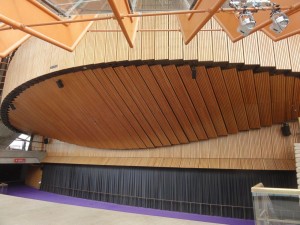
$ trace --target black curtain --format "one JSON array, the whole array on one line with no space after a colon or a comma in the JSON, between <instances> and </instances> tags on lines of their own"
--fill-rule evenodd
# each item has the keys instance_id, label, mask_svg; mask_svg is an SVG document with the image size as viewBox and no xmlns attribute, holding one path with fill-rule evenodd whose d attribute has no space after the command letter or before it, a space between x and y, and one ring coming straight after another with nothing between
<instances>
[{"instance_id":1,"label":"black curtain","mask_svg":"<svg viewBox=\"0 0 300 225\"><path fill-rule=\"evenodd\" d=\"M253 215L251 191L251 187L261 182L268 187L297 188L296 172L292 171L261 171L227 170L193 169L124 167L112 167L77 165L64 165L46 164L43 169L42 190L70 196L135 206L192 213L248 219L252 219Z\"/></svg>"},{"instance_id":2,"label":"black curtain","mask_svg":"<svg viewBox=\"0 0 300 225\"><path fill-rule=\"evenodd\" d=\"M22 174L23 166L22 164L0 164L0 183L2 182L6 183L13 182L19 182L23 180Z\"/></svg>"}]
</instances>

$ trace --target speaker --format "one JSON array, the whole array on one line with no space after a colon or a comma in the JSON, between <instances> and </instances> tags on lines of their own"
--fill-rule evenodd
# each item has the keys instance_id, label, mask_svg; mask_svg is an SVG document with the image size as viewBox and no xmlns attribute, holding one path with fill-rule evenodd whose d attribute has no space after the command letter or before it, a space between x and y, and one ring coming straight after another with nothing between
<instances>
[{"instance_id":1,"label":"speaker","mask_svg":"<svg viewBox=\"0 0 300 225\"><path fill-rule=\"evenodd\" d=\"M63 81L62 83L62 79L61 81L60 79L56 81L56 83L58 87L59 88L63 88L64 86Z\"/></svg>"},{"instance_id":2,"label":"speaker","mask_svg":"<svg viewBox=\"0 0 300 225\"><path fill-rule=\"evenodd\" d=\"M48 138L44 138L43 142L45 143L43 144L48 144L49 143L49 139Z\"/></svg>"},{"instance_id":3,"label":"speaker","mask_svg":"<svg viewBox=\"0 0 300 225\"><path fill-rule=\"evenodd\" d=\"M290 127L288 123L283 123L281 129L282 135L285 136L290 136L291 134Z\"/></svg>"}]
</instances>

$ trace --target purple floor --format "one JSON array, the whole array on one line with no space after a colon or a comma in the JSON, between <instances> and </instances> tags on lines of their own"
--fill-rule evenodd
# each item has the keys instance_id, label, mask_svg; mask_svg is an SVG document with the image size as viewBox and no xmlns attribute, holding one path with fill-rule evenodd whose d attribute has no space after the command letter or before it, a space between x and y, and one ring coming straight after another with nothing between
<instances>
[{"instance_id":1,"label":"purple floor","mask_svg":"<svg viewBox=\"0 0 300 225\"><path fill-rule=\"evenodd\" d=\"M87 207L102 209L118 211L123 212L141 214L146 215L157 216L189 220L206 222L226 224L233 225L254 225L254 221L250 220L245 220L228 218L220 217L208 216L196 214L185 213L160 210L128 206L109 203L97 201L78 198L61 195L51 193L37 190L24 185L11 185L8 189L8 195L33 199L51 202L73 205Z\"/></svg>"}]
</instances>

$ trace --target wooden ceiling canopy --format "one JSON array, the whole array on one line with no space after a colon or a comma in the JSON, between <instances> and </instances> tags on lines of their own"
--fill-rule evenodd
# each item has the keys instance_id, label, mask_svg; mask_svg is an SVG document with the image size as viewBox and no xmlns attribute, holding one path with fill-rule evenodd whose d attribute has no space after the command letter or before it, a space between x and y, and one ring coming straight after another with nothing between
<instances>
[{"instance_id":1,"label":"wooden ceiling canopy","mask_svg":"<svg viewBox=\"0 0 300 225\"><path fill-rule=\"evenodd\" d=\"M18 87L6 97L2 105L1 114L4 123L11 128L20 131L31 134L38 134L78 145L106 149L139 149L175 145L205 140L280 123L297 119L299 115L300 97L300 78L282 75L271 75L267 72L256 73L251 70L239 70L235 68L225 69L217 67L192 66L184 63L179 65L173 64L136 65L128 63L120 66L100 65L85 69L68 70L56 72L30 81ZM63 87L59 88L57 84L58 79L62 81ZM193 67L196 71L196 79L192 79Z\"/></svg>"},{"instance_id":2,"label":"wooden ceiling canopy","mask_svg":"<svg viewBox=\"0 0 300 225\"><path fill-rule=\"evenodd\" d=\"M173 12L149 13L132 13L127 0L107 0L111 8L113 14L109 16L89 15L79 15L72 18L63 18L58 16L52 12L35 0L0 0L0 57L4 57L23 43L27 39L31 36L34 36L69 51L73 51L77 44L88 30L93 21L100 20L116 19L130 47L134 47L136 32L138 31L139 17L161 15L178 14L178 26L183 35L184 43L188 44L213 16L234 43L244 37L236 31L239 23L236 13L232 9L228 10L224 9L224 5L229 0L198 0L195 4L192 10ZM267 34L270 38L277 41L300 33L299 19L300 11L300 4L298 0L278 0L275 2L285 8L284 12L290 17L290 24L285 31L278 35L270 32L268 27L271 23L270 16L270 10L259 10L255 15L257 24L253 31L261 30ZM146 32L154 32L155 30Z\"/></svg>"}]
</instances>

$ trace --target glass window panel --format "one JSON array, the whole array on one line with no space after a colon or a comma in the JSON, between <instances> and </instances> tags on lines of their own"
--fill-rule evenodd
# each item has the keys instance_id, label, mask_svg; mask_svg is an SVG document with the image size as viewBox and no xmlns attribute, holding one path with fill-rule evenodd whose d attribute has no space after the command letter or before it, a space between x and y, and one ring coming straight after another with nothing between
<instances>
[{"instance_id":1,"label":"glass window panel","mask_svg":"<svg viewBox=\"0 0 300 225\"><path fill-rule=\"evenodd\" d=\"M185 10L189 10L193 8L195 3L198 1L196 0L129 0L129 1L131 8L134 12L151 11L172 11Z\"/></svg>"}]
</instances>

